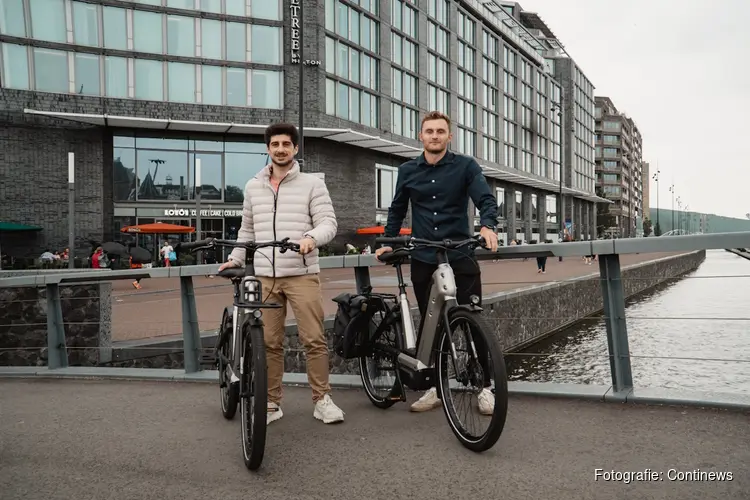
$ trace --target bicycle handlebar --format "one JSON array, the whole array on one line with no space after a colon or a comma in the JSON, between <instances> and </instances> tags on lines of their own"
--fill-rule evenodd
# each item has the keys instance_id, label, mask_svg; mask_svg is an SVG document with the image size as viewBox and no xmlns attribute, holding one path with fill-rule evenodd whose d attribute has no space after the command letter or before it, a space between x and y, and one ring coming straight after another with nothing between
<instances>
[{"instance_id":1,"label":"bicycle handlebar","mask_svg":"<svg viewBox=\"0 0 750 500\"><path fill-rule=\"evenodd\" d=\"M215 247L224 247L243 248L246 250L255 250L266 247L280 247L284 251L288 250L299 251L300 245L289 241L289 237L279 241L258 242L254 241L248 241L242 242L234 240L227 240L212 238L208 238L192 242L178 243L175 250L184 250L188 251L200 249L207 249Z\"/></svg>"},{"instance_id":2,"label":"bicycle handlebar","mask_svg":"<svg viewBox=\"0 0 750 500\"><path fill-rule=\"evenodd\" d=\"M423 246L429 246L438 247L446 249L455 249L472 243L483 247L487 244L482 236L475 236L464 240L454 241L449 239L441 240L431 240L416 238L409 236L402 236L398 237L378 237L375 241L376 244L392 245L398 245L411 248Z\"/></svg>"}]
</instances>

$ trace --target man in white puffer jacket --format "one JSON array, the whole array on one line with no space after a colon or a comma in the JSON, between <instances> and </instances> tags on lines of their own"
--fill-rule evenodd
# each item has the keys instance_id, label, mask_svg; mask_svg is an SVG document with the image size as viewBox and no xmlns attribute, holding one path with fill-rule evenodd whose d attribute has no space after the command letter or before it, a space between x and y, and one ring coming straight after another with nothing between
<instances>
[{"instance_id":1,"label":"man in white puffer jacket","mask_svg":"<svg viewBox=\"0 0 750 500\"><path fill-rule=\"evenodd\" d=\"M344 418L342 410L335 405L330 397L329 370L329 352L323 324L324 318L318 259L318 247L329 243L336 235L337 223L331 199L323 180L313 175L301 172L295 157L298 151L299 133L293 124L273 124L266 129L265 138L271 162L245 185L242 222L237 239L241 241L269 241L287 238L300 244L300 253L289 251L282 254L274 247L257 250L255 257L255 274L262 283L263 301L282 304L282 308L264 310L264 333L267 355L268 387L268 424L281 418L282 380L284 369L284 354L285 322L288 302L297 321L299 337L305 349L308 380L312 389L314 408L313 417L327 423L341 422ZM245 250L239 248L234 250L220 269L244 266Z\"/></svg>"}]
</instances>

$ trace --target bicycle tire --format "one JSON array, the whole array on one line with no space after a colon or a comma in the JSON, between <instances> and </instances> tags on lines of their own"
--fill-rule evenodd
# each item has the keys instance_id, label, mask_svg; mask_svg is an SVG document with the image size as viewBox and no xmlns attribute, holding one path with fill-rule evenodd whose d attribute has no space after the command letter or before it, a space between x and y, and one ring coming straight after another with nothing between
<instances>
[{"instance_id":1,"label":"bicycle tire","mask_svg":"<svg viewBox=\"0 0 750 500\"><path fill-rule=\"evenodd\" d=\"M226 364L222 361L221 357L217 356L217 360L220 379L220 405L223 417L228 420L232 420L236 414L239 402L239 383L232 384L226 372ZM225 312L222 316L222 331L217 341L218 342L225 338L223 346L218 350L222 355L231 360L229 355L234 338L233 331L233 318Z\"/></svg>"},{"instance_id":2,"label":"bicycle tire","mask_svg":"<svg viewBox=\"0 0 750 500\"><path fill-rule=\"evenodd\" d=\"M373 359L373 354L383 350L377 348L380 344L380 340L374 340L371 351L368 355L359 357L359 368L364 390L368 398L375 407L382 409L387 409L391 407L400 400L387 397L381 397L375 394L375 390L373 382L367 369L367 359ZM389 332L393 332L395 339L395 346L388 347L400 349L402 345L402 335L398 323L395 323L381 333L381 337ZM390 354L386 355L393 364L395 377L394 383L391 388L391 392L400 382L398 375L398 361L396 356ZM385 321L385 317L380 321Z\"/></svg>"},{"instance_id":3,"label":"bicycle tire","mask_svg":"<svg viewBox=\"0 0 750 500\"><path fill-rule=\"evenodd\" d=\"M266 356L263 328L259 326L245 326L243 354L241 364L242 368L240 378L240 402L242 423L241 428L241 433L244 463L249 470L257 470L263 461L266 437L267 419L267 389L268 391Z\"/></svg>"},{"instance_id":4,"label":"bicycle tire","mask_svg":"<svg viewBox=\"0 0 750 500\"><path fill-rule=\"evenodd\" d=\"M482 336L491 358L492 370L492 378L495 382L495 406L488 429L480 438L468 437L464 432L452 404L447 381L448 369L447 362L448 358L452 357L448 330L444 326L440 335L439 350L436 361L437 381L437 387L445 414L451 429L463 446L475 452L483 452L491 448L497 442L503 431L506 422L508 401L507 373L504 359L499 342L486 323L480 311L473 311L461 308L454 308L448 312L448 319L451 326L459 319L467 321L471 326L472 336L477 335Z\"/></svg>"}]
</instances>

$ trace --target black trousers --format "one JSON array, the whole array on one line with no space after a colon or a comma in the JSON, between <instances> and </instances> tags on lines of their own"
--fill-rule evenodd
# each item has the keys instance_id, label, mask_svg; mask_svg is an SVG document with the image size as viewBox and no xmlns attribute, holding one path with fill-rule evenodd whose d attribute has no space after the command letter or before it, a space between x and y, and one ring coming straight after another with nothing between
<instances>
[{"instance_id":1,"label":"black trousers","mask_svg":"<svg viewBox=\"0 0 750 500\"><path fill-rule=\"evenodd\" d=\"M457 291L456 299L459 304L469 304L471 295L476 295L482 304L482 286L480 269L476 260L468 257L450 262L455 278ZM432 264L412 259L411 264L411 279L421 318L417 336L417 345L421 339L423 320L427 306L432 283L432 274L437 270L437 264ZM482 338L472 336L484 373L484 387L490 387L490 368L488 350Z\"/></svg>"},{"instance_id":2,"label":"black trousers","mask_svg":"<svg viewBox=\"0 0 750 500\"><path fill-rule=\"evenodd\" d=\"M538 268L539 270L546 271L546 265L547 257L537 257L536 259Z\"/></svg>"}]
</instances>

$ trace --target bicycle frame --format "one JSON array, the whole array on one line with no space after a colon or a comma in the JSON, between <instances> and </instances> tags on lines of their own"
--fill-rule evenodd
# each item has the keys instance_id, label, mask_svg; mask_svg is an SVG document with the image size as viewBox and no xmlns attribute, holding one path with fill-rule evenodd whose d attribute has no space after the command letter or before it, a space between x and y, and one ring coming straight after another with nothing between
<instances>
[{"instance_id":1,"label":"bicycle frame","mask_svg":"<svg viewBox=\"0 0 750 500\"><path fill-rule=\"evenodd\" d=\"M266 304L262 302L262 283L255 276L254 264L255 252L260 248L267 247L273 245L257 245L249 248L245 247L246 253L244 275L240 280L232 278L234 292L232 310L232 337L229 349L229 358L225 360L230 372L230 383L238 383L240 379L237 374L241 374L242 360L238 353L242 353L242 347L245 340L243 333L245 325L263 327L261 308L279 308L279 304ZM221 349L228 339L221 337L215 349L217 356L221 356ZM224 246L222 240L215 240L215 245ZM239 246L235 244L231 246Z\"/></svg>"},{"instance_id":2,"label":"bicycle frame","mask_svg":"<svg viewBox=\"0 0 750 500\"><path fill-rule=\"evenodd\" d=\"M420 325L419 344L415 335L414 320L408 298L401 268L402 263L396 264L399 287L399 301L401 316L401 322L405 339L405 348L400 351L397 358L402 367L406 368L413 372L412 376L424 370L430 370L434 367L436 355L435 350L438 339L438 332L441 322L449 329L448 313L451 309L458 306L456 295L457 290L454 272L448 262L445 251L438 251L438 266L432 277L432 283L425 313ZM455 360L457 356L455 346L451 340L451 350ZM477 308L475 303L467 307Z\"/></svg>"}]
</instances>

